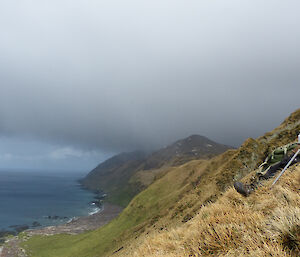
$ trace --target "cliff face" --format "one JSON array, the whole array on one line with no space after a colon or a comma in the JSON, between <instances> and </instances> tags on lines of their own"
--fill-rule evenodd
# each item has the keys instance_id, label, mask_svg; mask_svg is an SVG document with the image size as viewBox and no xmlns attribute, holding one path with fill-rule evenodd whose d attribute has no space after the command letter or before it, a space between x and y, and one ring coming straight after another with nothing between
<instances>
[{"instance_id":1,"label":"cliff face","mask_svg":"<svg viewBox=\"0 0 300 257\"><path fill-rule=\"evenodd\" d=\"M135 195L153 182L163 169L167 167L180 165L194 159L207 159L219 154L227 150L232 147L219 144L205 137L197 135L193 135L189 137L178 141L147 156L143 152L139 151L127 153L122 153L111 158L99 165L86 176L81 182L86 187L93 190L104 190L108 195L108 201L126 206L133 197Z\"/></svg>"}]
</instances>

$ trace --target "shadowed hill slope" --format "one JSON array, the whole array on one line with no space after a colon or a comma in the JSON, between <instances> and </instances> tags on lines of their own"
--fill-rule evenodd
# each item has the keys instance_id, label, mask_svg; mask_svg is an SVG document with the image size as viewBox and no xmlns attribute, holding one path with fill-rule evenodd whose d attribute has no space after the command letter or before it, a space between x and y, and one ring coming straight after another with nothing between
<instances>
[{"instance_id":1,"label":"shadowed hill slope","mask_svg":"<svg viewBox=\"0 0 300 257\"><path fill-rule=\"evenodd\" d=\"M104 191L109 194L108 199L111 202L124 206L138 193L140 189L129 184L128 182L134 174L138 168L144 161L146 157L145 153L138 151L127 153L122 153L118 155L112 157L99 165L88 174L85 178L80 181L82 185L83 185L89 189L96 190L100 190Z\"/></svg>"},{"instance_id":2,"label":"shadowed hill slope","mask_svg":"<svg viewBox=\"0 0 300 257\"><path fill-rule=\"evenodd\" d=\"M147 156L143 152L139 151L128 153L123 153L115 156L100 164L85 177L81 182L86 187L93 190L102 190L108 193L107 201L126 206L133 197L135 195L154 181L156 177L162 172L165 167L172 166L178 166L191 160L196 159L207 159L224 152L231 147L217 143L205 137L197 135L192 135L192 136L178 141Z\"/></svg>"},{"instance_id":3,"label":"shadowed hill slope","mask_svg":"<svg viewBox=\"0 0 300 257\"><path fill-rule=\"evenodd\" d=\"M242 248L235 252L236 247L241 247L241 239L237 239L242 231L251 229L260 235L262 227L255 222L269 221L268 209L275 207L276 197L280 197L279 206L290 199L293 207L296 202L299 207L299 200L294 194L300 187L283 179L281 182L291 187L293 192L289 193L286 186L281 193L274 189L267 191L263 187L246 201L230 189L234 181L251 174L263 160L267 153L278 146L294 141L300 129L300 109L288 117L279 127L257 139L247 139L239 149L228 151L209 160L194 160L177 167L166 167L162 176L158 178L146 189L137 195L117 218L107 225L98 230L76 236L66 235L60 235L47 237L34 237L24 243L25 248L30 251L32 257L46 257L50 256L63 257L79 256L81 257L100 256L128 256L143 254L151 256L178 256L177 251L184 256L206 254L220 253L220 256L226 256L225 249L234 256L239 256L248 249ZM260 246L271 247L267 237L262 237L262 241L256 242L257 238L248 246L254 249L256 244ZM275 198L271 201L259 202L260 196L264 191L261 200L273 193ZM235 216L238 224L246 223L240 227L232 223ZM163 236L161 246L159 242L159 233ZM215 244L213 238L220 236ZM203 239L205 235L209 236L207 241ZM153 248L145 249L153 243ZM250 215L249 222L247 218L248 211ZM257 209L259 216L254 216ZM292 256L287 254L278 256ZM252 235L249 231L248 238ZM283 253L280 248L278 253ZM248 207L244 209L246 202ZM217 232L213 231L216 226ZM293 195L289 199L289 194ZM284 200L286 196L288 200Z\"/></svg>"},{"instance_id":4,"label":"shadowed hill slope","mask_svg":"<svg viewBox=\"0 0 300 257\"><path fill-rule=\"evenodd\" d=\"M196 135L192 135L184 139L179 140L172 144L153 153L149 156L147 158L141 166L140 169L147 170L153 169L157 169L167 165L173 166L177 166L185 163L190 160L201 159L207 159L224 152L229 149L234 147L231 147L217 143L203 136Z\"/></svg>"}]
</instances>

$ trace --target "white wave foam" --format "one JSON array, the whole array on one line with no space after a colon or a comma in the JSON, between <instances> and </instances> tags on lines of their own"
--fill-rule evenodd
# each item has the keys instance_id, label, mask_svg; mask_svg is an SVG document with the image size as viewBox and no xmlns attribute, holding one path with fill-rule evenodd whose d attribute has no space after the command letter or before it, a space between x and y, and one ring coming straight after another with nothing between
<instances>
[{"instance_id":1,"label":"white wave foam","mask_svg":"<svg viewBox=\"0 0 300 257\"><path fill-rule=\"evenodd\" d=\"M72 217L74 218L70 218L67 222L67 224L78 219L77 217Z\"/></svg>"},{"instance_id":2,"label":"white wave foam","mask_svg":"<svg viewBox=\"0 0 300 257\"><path fill-rule=\"evenodd\" d=\"M98 213L100 210L101 212L101 209L97 207L97 209L96 207L93 211L89 212L89 215L92 215Z\"/></svg>"}]
</instances>

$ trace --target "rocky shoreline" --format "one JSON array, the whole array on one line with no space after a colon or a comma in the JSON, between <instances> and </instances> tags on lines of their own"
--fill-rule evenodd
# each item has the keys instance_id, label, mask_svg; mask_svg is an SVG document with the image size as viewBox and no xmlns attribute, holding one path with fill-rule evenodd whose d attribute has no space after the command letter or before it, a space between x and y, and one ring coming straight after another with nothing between
<instances>
[{"instance_id":1,"label":"rocky shoreline","mask_svg":"<svg viewBox=\"0 0 300 257\"><path fill-rule=\"evenodd\" d=\"M105 203L102 206L102 210L94 214L88 216L75 218L69 222L65 224L33 229L29 229L25 230L28 237L36 235L51 235L63 233L72 234L77 234L82 233L86 231L93 230L97 229L111 221L112 219L116 218L123 209L121 206ZM19 246L21 241L17 236L7 239L5 243L2 247L0 245L0 257L27 257L25 251Z\"/></svg>"},{"instance_id":2,"label":"rocky shoreline","mask_svg":"<svg viewBox=\"0 0 300 257\"><path fill-rule=\"evenodd\" d=\"M94 230L106 224L117 216L121 212L123 208L119 206L107 203L106 202L103 206L102 210L94 214L87 216L72 219L71 221L65 224L54 226L45 227L40 229L31 229L25 231L29 235L50 235L62 233L73 234L78 234L90 230Z\"/></svg>"},{"instance_id":3,"label":"rocky shoreline","mask_svg":"<svg viewBox=\"0 0 300 257\"><path fill-rule=\"evenodd\" d=\"M39 228L39 230L42 230L47 227L51 227L64 226L65 223L69 223L72 224L76 222L78 222L84 217L72 217L53 215L48 215L43 218L48 219L54 221L59 221L60 223L50 225L43 226L40 222L36 221L34 221L30 224L23 224L11 225L6 229L0 229L0 245L4 243L6 237L16 236L21 232L34 229L35 230ZM90 219L95 219L94 213L95 214L102 212L104 208L103 206L105 197L107 196L103 191L99 190L93 190L92 192L95 194L94 199L89 204L96 207L95 212L86 217L94 217ZM106 206L106 210L104 214L107 212L111 212L110 210L115 208L118 206L112 207L115 205L107 204ZM90 191L89 189L80 184L77 185L81 188L81 189ZM94 224L95 226L95 221Z\"/></svg>"}]
</instances>

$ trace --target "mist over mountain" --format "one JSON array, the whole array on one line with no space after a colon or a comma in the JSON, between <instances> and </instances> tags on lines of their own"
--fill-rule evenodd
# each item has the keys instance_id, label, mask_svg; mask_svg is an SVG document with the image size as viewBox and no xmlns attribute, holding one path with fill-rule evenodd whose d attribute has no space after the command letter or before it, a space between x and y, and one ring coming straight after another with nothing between
<instances>
[{"instance_id":1,"label":"mist over mountain","mask_svg":"<svg viewBox=\"0 0 300 257\"><path fill-rule=\"evenodd\" d=\"M238 146L249 136L255 137L272 128L291 112L298 108L300 91L299 62L300 57L299 2L290 0L285 2L284 9L280 0L242 2L233 0L208 2L192 0L188 4L183 0L149 1L128 0L125 4L122 0L106 1L63 1L53 0L27 2L1 1L0 6L0 82L1 86L0 103L0 135L5 138L26 138L61 147L70 147L81 150L115 153L140 149L152 150L193 134L201 134L223 144Z\"/></svg>"},{"instance_id":2,"label":"mist over mountain","mask_svg":"<svg viewBox=\"0 0 300 257\"><path fill-rule=\"evenodd\" d=\"M21 0L0 0L0 195L2 224L0 228L0 257L84 257L217 256L300 256L300 169L296 153L289 162L290 165L273 187L271 179L265 179L286 162L291 149L285 145L293 142L293 151L297 150L296 140L300 131L300 28L300 0L216 0L212 1L186 0ZM255 176L268 154L273 165L264 170L265 175L256 177L260 183L254 181ZM59 226L42 227L53 222L68 222ZM68 203L72 207L65 213Z\"/></svg>"},{"instance_id":3,"label":"mist over mountain","mask_svg":"<svg viewBox=\"0 0 300 257\"><path fill-rule=\"evenodd\" d=\"M108 194L107 201L124 206L126 206L133 197L152 183L158 177L162 175L167 167L179 166L192 160L209 159L224 152L232 147L217 143L203 136L197 135L192 135L186 138L178 140L174 143L148 154L142 151L126 152L116 155L101 163L90 172L86 177L81 180L82 185L89 189L103 191Z\"/></svg>"},{"instance_id":4,"label":"mist over mountain","mask_svg":"<svg viewBox=\"0 0 300 257\"><path fill-rule=\"evenodd\" d=\"M241 195L232 186L235 181L250 182L268 153L279 147L296 141L300 128L300 108L284 120L279 126L255 139L249 138L237 149L231 149L210 159L191 160L182 165L176 166L163 165L155 179L142 191L133 198L122 212L107 225L94 230L75 235L68 235L63 231L53 228L22 236L26 252L32 253L36 256L55 256L59 257L88 256L156 256L161 253L165 256L211 256L216 253L228 256L232 253L237 256L299 256L299 197L300 169L299 164L291 165L280 178L276 185L271 186L275 178L262 180L259 186L247 197ZM134 153L117 156L106 163L112 166L114 159L118 164L126 162L126 158L132 159ZM141 178L138 174L146 174L150 171L144 170L133 175L128 184L134 179ZM100 179L115 173L113 169ZM125 194L124 187L119 187L121 195ZM49 232L53 233L58 235L49 236Z\"/></svg>"}]
</instances>

